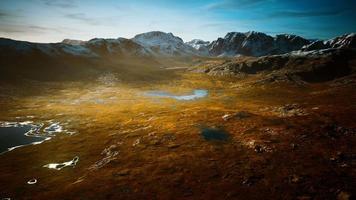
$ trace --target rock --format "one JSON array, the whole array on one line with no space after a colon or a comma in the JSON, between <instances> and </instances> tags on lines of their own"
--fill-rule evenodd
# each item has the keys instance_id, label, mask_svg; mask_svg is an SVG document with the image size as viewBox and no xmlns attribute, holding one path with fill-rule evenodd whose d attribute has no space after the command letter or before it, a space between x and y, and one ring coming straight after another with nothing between
<instances>
[{"instance_id":1,"label":"rock","mask_svg":"<svg viewBox=\"0 0 356 200\"><path fill-rule=\"evenodd\" d=\"M257 143L255 140L251 140L245 143L244 144L244 145L258 153L268 152L272 152L273 150L273 149L263 144L262 143L258 144Z\"/></svg>"},{"instance_id":2,"label":"rock","mask_svg":"<svg viewBox=\"0 0 356 200\"><path fill-rule=\"evenodd\" d=\"M141 143L141 139L139 138L140 139L136 139L132 145L134 147L140 144Z\"/></svg>"},{"instance_id":3,"label":"rock","mask_svg":"<svg viewBox=\"0 0 356 200\"><path fill-rule=\"evenodd\" d=\"M289 177L289 182L292 183L296 183L300 182L300 178L301 179L298 175L294 174Z\"/></svg>"},{"instance_id":4,"label":"rock","mask_svg":"<svg viewBox=\"0 0 356 200\"><path fill-rule=\"evenodd\" d=\"M91 170L97 170L101 168L106 165L112 161L117 159L117 156L119 153L116 145L112 145L107 148L106 148L102 151L101 155L104 155L104 158L96 162L87 169Z\"/></svg>"},{"instance_id":5,"label":"rock","mask_svg":"<svg viewBox=\"0 0 356 200\"><path fill-rule=\"evenodd\" d=\"M275 112L281 117L287 117L298 116L302 116L307 115L307 114L304 109L303 109L297 104L287 104L285 105L280 107L276 107L272 110Z\"/></svg>"},{"instance_id":6,"label":"rock","mask_svg":"<svg viewBox=\"0 0 356 200\"><path fill-rule=\"evenodd\" d=\"M242 119L251 117L252 114L244 111L242 111L232 114L226 114L222 116L222 119L225 121L227 121L231 119Z\"/></svg>"}]
</instances>

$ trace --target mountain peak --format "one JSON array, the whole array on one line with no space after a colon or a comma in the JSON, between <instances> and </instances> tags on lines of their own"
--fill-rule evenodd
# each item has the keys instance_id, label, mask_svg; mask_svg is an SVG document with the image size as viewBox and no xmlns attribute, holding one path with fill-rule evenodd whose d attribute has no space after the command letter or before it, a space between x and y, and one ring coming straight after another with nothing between
<instances>
[{"instance_id":1,"label":"mountain peak","mask_svg":"<svg viewBox=\"0 0 356 200\"><path fill-rule=\"evenodd\" d=\"M149 49L153 52L157 54L162 54L167 56L178 55L183 55L196 54L195 49L188 45L184 43L182 39L179 37L175 36L171 33L167 33L159 31L153 31L149 32L136 35L132 40L137 43Z\"/></svg>"},{"instance_id":2,"label":"mountain peak","mask_svg":"<svg viewBox=\"0 0 356 200\"><path fill-rule=\"evenodd\" d=\"M180 38L176 36L175 36L171 33L167 33L159 31L152 31L150 32L142 33L135 36L133 39L134 40L140 43L144 43L146 44L160 42L166 42L173 41L178 42L182 42L184 41Z\"/></svg>"}]
</instances>

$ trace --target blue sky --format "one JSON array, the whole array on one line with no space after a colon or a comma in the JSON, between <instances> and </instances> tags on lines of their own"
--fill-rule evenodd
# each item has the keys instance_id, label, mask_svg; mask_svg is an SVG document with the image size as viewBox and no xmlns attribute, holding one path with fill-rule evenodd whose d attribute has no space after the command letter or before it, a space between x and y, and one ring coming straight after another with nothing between
<instances>
[{"instance_id":1,"label":"blue sky","mask_svg":"<svg viewBox=\"0 0 356 200\"><path fill-rule=\"evenodd\" d=\"M271 35L286 33L296 34L309 38L317 38L324 39L334 37L345 33L356 32L356 0L300 0L296 1L278 0L180 0L138 0L134 1L130 0L0 0L0 37L39 42L58 42L66 38L87 40L95 37L108 38L114 38L121 37L130 38L139 33L157 30L167 32L171 32L186 41L197 38L211 41L223 36L228 32L236 31L241 32L246 32L251 30L264 32Z\"/></svg>"}]
</instances>

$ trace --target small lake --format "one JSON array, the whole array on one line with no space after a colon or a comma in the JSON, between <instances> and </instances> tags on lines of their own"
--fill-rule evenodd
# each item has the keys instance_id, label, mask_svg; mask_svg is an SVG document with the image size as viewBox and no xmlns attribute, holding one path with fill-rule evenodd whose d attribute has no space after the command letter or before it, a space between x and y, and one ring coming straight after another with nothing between
<instances>
[{"instance_id":1,"label":"small lake","mask_svg":"<svg viewBox=\"0 0 356 200\"><path fill-rule=\"evenodd\" d=\"M178 100L194 100L200 98L206 97L208 95L208 91L206 90L200 89L196 89L198 90L194 90L192 94L180 95L176 95L168 92L162 91L155 91L147 92L146 95L149 96L153 96L167 98L172 98Z\"/></svg>"},{"instance_id":2,"label":"small lake","mask_svg":"<svg viewBox=\"0 0 356 200\"><path fill-rule=\"evenodd\" d=\"M0 122L0 154L13 150L17 148L29 145L34 145L39 144L54 137L58 133L66 133L71 134L76 133L63 128L62 123L51 120L48 120L44 123L35 123L31 121L19 122Z\"/></svg>"},{"instance_id":3,"label":"small lake","mask_svg":"<svg viewBox=\"0 0 356 200\"><path fill-rule=\"evenodd\" d=\"M0 127L0 154L6 152L6 151L10 151L16 148L27 145L40 143L48 139L48 137L44 137L28 135L27 133L28 133L32 131L37 128L36 127L32 125L26 124L22 125L16 125L12 126Z\"/></svg>"}]
</instances>

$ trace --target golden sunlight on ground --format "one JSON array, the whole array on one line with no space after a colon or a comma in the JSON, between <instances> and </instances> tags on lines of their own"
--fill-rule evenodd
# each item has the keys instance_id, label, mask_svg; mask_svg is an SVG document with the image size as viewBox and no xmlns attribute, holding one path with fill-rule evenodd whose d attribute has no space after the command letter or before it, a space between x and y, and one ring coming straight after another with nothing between
<instances>
[{"instance_id":1,"label":"golden sunlight on ground","mask_svg":"<svg viewBox=\"0 0 356 200\"><path fill-rule=\"evenodd\" d=\"M351 113L355 113L355 107L349 102L355 101L355 94L345 98L353 88L343 88L333 92L319 85L303 87L284 85L251 86L242 82L231 82L227 79L220 79L195 74L183 73L181 79L151 84L127 84L123 83L107 84L95 82L89 84L77 83L50 83L27 89L45 91L34 95L23 94L11 96L11 90L3 92L9 96L1 100L2 111L0 121L31 121L39 123L59 122L71 135L64 131L41 144L22 147L1 155L0 173L0 185L7 186L0 189L2 197L42 199L62 198L67 199L127 199L221 199L221 193L225 199L248 198L266 198L283 197L287 199L294 197L312 196L314 192L326 188L336 190L346 181L335 177L340 173L351 174L350 164L345 161L346 167L341 168L329 160L338 156L338 152L355 153L348 146L354 142L354 137L330 141L325 139L323 126L334 124L341 126L353 126ZM191 100L177 100L172 98L147 95L150 91L162 91L177 95L191 94L196 89L207 90L207 96ZM42 166L51 163L59 163L72 160L76 156L80 157L74 168L66 167L61 170L48 169ZM27 184L33 177L37 180L37 184ZM340 94L330 99L330 95ZM328 181L317 178L322 177ZM331 144L334 148L328 148Z\"/></svg>"}]
</instances>

